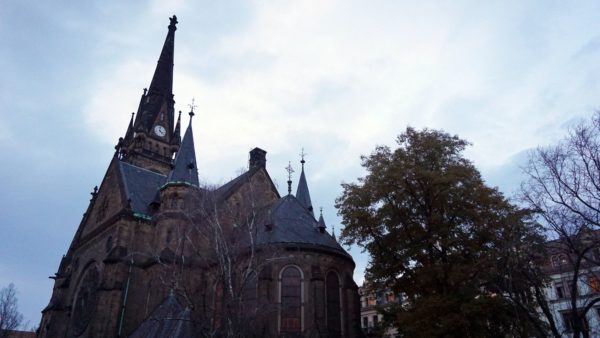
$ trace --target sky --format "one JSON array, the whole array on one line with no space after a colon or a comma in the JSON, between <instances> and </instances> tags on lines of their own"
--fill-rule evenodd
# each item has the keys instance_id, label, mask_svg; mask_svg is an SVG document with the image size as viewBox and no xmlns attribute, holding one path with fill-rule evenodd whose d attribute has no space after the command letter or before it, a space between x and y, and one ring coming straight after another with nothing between
<instances>
[{"instance_id":1,"label":"sky","mask_svg":"<svg viewBox=\"0 0 600 338\"><path fill-rule=\"evenodd\" d=\"M172 16L176 13L179 22L175 40L174 92L177 110L187 111L193 98L197 106L193 124L200 179L209 184L224 184L247 166L248 151L257 146L267 151L267 168L281 194L285 194L288 160L299 174L299 152L306 152L306 172L314 207L322 207L326 223L338 233L341 226L334 204L341 191L340 182L354 182L365 173L360 164L360 156L370 154L377 145L394 146L396 137L408 127L442 129L472 142L465 155L478 167L487 183L511 197L523 178L520 170L530 150L558 142L573 124L592 115L600 106L600 1L343 1L329 0L307 1L61 1L5 0L0 3L0 145L2 189L0 193L0 288L14 282L19 292L19 306L30 326L39 325L40 312L49 302L53 284L51 279L77 228L94 186L100 184L119 137L123 136L132 112L136 110L143 88L148 87ZM369 257L358 248L350 248L357 265L354 279L360 284Z\"/></svg>"}]
</instances>

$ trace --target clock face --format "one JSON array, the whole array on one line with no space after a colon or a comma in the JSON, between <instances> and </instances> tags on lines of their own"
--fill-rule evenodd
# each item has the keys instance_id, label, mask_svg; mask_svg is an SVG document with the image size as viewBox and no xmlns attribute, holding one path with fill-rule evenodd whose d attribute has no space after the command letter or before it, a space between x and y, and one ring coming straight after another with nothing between
<instances>
[{"instance_id":1,"label":"clock face","mask_svg":"<svg viewBox=\"0 0 600 338\"><path fill-rule=\"evenodd\" d=\"M166 134L166 130L163 126L159 125L157 125L156 127L155 125L154 132L155 134L160 137L164 137Z\"/></svg>"}]
</instances>

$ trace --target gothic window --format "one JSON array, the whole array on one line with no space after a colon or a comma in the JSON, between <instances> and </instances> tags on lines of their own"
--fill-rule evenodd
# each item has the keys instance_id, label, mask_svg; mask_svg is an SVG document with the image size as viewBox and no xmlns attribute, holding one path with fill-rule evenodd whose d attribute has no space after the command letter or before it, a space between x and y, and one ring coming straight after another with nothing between
<instances>
[{"instance_id":1,"label":"gothic window","mask_svg":"<svg viewBox=\"0 0 600 338\"><path fill-rule=\"evenodd\" d=\"M326 287L327 309L327 324L330 337L340 337L341 335L340 291L340 284L338 275L335 272L331 271L327 273L326 280Z\"/></svg>"},{"instance_id":2,"label":"gothic window","mask_svg":"<svg viewBox=\"0 0 600 338\"><path fill-rule=\"evenodd\" d=\"M280 332L301 332L302 328L302 275L300 270L296 267L292 266L288 266L281 271L280 284Z\"/></svg>"},{"instance_id":3,"label":"gothic window","mask_svg":"<svg viewBox=\"0 0 600 338\"><path fill-rule=\"evenodd\" d=\"M99 285L100 274L95 264L91 264L84 272L80 281L73 305L72 306L72 313L73 327L75 335L80 335L85 331L94 314L98 300L97 289Z\"/></svg>"}]
</instances>

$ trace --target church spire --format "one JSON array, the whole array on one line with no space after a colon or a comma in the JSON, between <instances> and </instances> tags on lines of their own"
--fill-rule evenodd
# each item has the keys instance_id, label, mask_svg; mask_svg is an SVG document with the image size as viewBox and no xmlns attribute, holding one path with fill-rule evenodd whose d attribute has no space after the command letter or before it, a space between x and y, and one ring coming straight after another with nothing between
<instances>
[{"instance_id":1,"label":"church spire","mask_svg":"<svg viewBox=\"0 0 600 338\"><path fill-rule=\"evenodd\" d=\"M173 74L174 58L174 41L177 21L177 17L175 15L170 18L170 24L168 27L168 33L164 43L152 81L149 90L149 94L158 93L162 94L166 97L172 95Z\"/></svg>"},{"instance_id":2,"label":"church spire","mask_svg":"<svg viewBox=\"0 0 600 338\"><path fill-rule=\"evenodd\" d=\"M296 195L296 197L303 206L308 210L310 214L314 217L314 214L311 200L306 178L305 176L304 167L305 161L304 157L307 155L304 153L304 149L302 149L301 155L301 163L302 167L298 185Z\"/></svg>"},{"instance_id":3,"label":"church spire","mask_svg":"<svg viewBox=\"0 0 600 338\"><path fill-rule=\"evenodd\" d=\"M173 137L174 111L174 102L172 89L173 85L174 49L174 45L177 17L171 17L167 35L149 88L144 90L140 103L134 125L135 132L143 132L152 137L160 141L165 141L169 142Z\"/></svg>"},{"instance_id":4,"label":"church spire","mask_svg":"<svg viewBox=\"0 0 600 338\"><path fill-rule=\"evenodd\" d=\"M190 121L180 146L179 151L175 158L173 168L168 177L167 183L174 182L184 182L195 186L199 186L198 172L195 151L192 128L192 118L194 114L193 110L189 112L190 117Z\"/></svg>"}]
</instances>

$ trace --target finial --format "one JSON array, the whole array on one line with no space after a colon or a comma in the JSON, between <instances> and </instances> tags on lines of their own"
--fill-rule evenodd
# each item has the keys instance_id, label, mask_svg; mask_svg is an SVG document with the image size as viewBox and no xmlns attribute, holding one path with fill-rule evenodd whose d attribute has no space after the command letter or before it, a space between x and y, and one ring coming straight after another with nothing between
<instances>
[{"instance_id":1,"label":"finial","mask_svg":"<svg viewBox=\"0 0 600 338\"><path fill-rule=\"evenodd\" d=\"M305 160L305 156L308 155L304 152L304 148L302 148L302 150L300 154L301 160L302 169L304 169L304 165L306 161Z\"/></svg>"},{"instance_id":2,"label":"finial","mask_svg":"<svg viewBox=\"0 0 600 338\"><path fill-rule=\"evenodd\" d=\"M320 215L322 218L323 214L323 207L320 207Z\"/></svg>"},{"instance_id":3,"label":"finial","mask_svg":"<svg viewBox=\"0 0 600 338\"><path fill-rule=\"evenodd\" d=\"M146 96L147 92L147 88L143 88L143 95Z\"/></svg>"},{"instance_id":4,"label":"finial","mask_svg":"<svg viewBox=\"0 0 600 338\"><path fill-rule=\"evenodd\" d=\"M170 20L170 25L167 27L170 29L176 30L176 24L178 23L177 18L174 14L173 17L169 18Z\"/></svg>"},{"instance_id":5,"label":"finial","mask_svg":"<svg viewBox=\"0 0 600 338\"><path fill-rule=\"evenodd\" d=\"M336 226L332 225L332 235L333 239L337 241L337 239L335 235L335 227Z\"/></svg>"},{"instance_id":6,"label":"finial","mask_svg":"<svg viewBox=\"0 0 600 338\"><path fill-rule=\"evenodd\" d=\"M291 161L287 164L289 165L285 168L288 173L288 182L287 180L288 186L288 195L292 195L291 194L292 187L291 189L292 182L291 178L292 174L294 171L291 165Z\"/></svg>"},{"instance_id":7,"label":"finial","mask_svg":"<svg viewBox=\"0 0 600 338\"><path fill-rule=\"evenodd\" d=\"M192 100L191 104L187 105L190 107L190 113L189 111L190 119L190 124L191 122L191 118L195 115L194 110L197 106L195 104L195 100L193 97Z\"/></svg>"}]
</instances>

